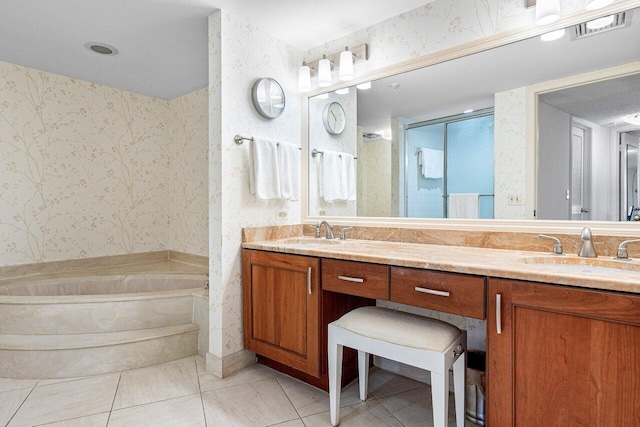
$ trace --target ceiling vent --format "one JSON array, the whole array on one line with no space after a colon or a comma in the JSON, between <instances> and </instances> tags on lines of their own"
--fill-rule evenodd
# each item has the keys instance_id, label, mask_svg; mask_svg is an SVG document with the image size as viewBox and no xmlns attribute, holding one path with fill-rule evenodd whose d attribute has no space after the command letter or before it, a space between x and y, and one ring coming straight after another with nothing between
<instances>
[{"instance_id":1,"label":"ceiling vent","mask_svg":"<svg viewBox=\"0 0 640 427\"><path fill-rule=\"evenodd\" d=\"M587 22L582 23L574 26L574 30L572 33L572 39L575 40L594 35L624 27L630 25L631 18L631 14L627 14L626 12L621 12L614 15L614 19L612 23L606 26L599 28L595 29L591 29L587 28Z\"/></svg>"},{"instance_id":2,"label":"ceiling vent","mask_svg":"<svg viewBox=\"0 0 640 427\"><path fill-rule=\"evenodd\" d=\"M364 132L363 134L363 138L372 140L381 138L381 134L370 132Z\"/></svg>"}]
</instances>

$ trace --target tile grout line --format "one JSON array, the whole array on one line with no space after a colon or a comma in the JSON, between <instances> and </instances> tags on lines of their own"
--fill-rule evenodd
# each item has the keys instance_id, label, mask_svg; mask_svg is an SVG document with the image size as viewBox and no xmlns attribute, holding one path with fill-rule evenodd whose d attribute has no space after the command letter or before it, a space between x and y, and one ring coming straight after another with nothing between
<instances>
[{"instance_id":1,"label":"tile grout line","mask_svg":"<svg viewBox=\"0 0 640 427\"><path fill-rule=\"evenodd\" d=\"M117 394L122 377L122 370L119 374L118 384L117 384L113 399L112 398L112 403L107 420L107 424L104 426L107 427L109 424L111 415L113 411L113 408Z\"/></svg>"},{"instance_id":2,"label":"tile grout line","mask_svg":"<svg viewBox=\"0 0 640 427\"><path fill-rule=\"evenodd\" d=\"M390 410L378 399L379 398L373 397L380 406L391 415L391 417L397 421L401 426L406 427L405 424L400 421L391 410ZM384 396L387 397L389 396Z\"/></svg>"},{"instance_id":3,"label":"tile grout line","mask_svg":"<svg viewBox=\"0 0 640 427\"><path fill-rule=\"evenodd\" d=\"M200 381L200 372L198 371L197 364L196 356L193 357L198 383L198 387L201 404L205 426L206 427L208 426L204 402L203 398L203 394ZM205 359L205 372L206 370L206 357Z\"/></svg>"},{"instance_id":4,"label":"tile grout line","mask_svg":"<svg viewBox=\"0 0 640 427\"><path fill-rule=\"evenodd\" d=\"M88 417L92 417L94 416L103 414L108 412L109 411L105 411L94 414L84 415L83 415L76 417L66 419L57 421L47 422L43 424L38 424L32 427L39 427L48 425L54 423L59 423Z\"/></svg>"},{"instance_id":5,"label":"tile grout line","mask_svg":"<svg viewBox=\"0 0 640 427\"><path fill-rule=\"evenodd\" d=\"M35 389L37 385L37 382L33 387L29 393L21 403L14 413L13 414L7 423L7 427L8 426L18 413L26 401L28 399Z\"/></svg>"},{"instance_id":6,"label":"tile grout line","mask_svg":"<svg viewBox=\"0 0 640 427\"><path fill-rule=\"evenodd\" d=\"M273 377L278 385L281 389L284 394L287 398L294 410L297 415L299 420L302 421L302 418L300 414L283 387L273 369L269 368ZM296 419L292 419L290 420L286 420L278 424L281 424L285 422L293 421Z\"/></svg>"}]
</instances>

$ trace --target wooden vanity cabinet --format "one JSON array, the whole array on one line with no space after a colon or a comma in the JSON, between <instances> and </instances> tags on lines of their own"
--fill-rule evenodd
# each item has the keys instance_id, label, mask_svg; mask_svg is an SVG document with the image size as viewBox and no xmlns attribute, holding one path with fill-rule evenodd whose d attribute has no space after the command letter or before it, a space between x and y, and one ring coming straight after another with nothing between
<instances>
[{"instance_id":1,"label":"wooden vanity cabinet","mask_svg":"<svg viewBox=\"0 0 640 427\"><path fill-rule=\"evenodd\" d=\"M247 349L313 376L320 376L320 303L319 258L259 251L243 250L243 304L244 344Z\"/></svg>"},{"instance_id":2,"label":"wooden vanity cabinet","mask_svg":"<svg viewBox=\"0 0 640 427\"><path fill-rule=\"evenodd\" d=\"M636 295L500 279L490 279L488 296L487 423L491 427L514 426L640 426L640 297Z\"/></svg>"}]
</instances>

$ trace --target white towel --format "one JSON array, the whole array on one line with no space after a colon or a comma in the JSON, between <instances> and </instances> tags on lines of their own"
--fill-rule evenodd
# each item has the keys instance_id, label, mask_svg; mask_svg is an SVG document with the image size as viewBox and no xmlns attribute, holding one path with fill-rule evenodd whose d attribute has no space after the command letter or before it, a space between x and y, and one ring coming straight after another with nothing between
<instances>
[{"instance_id":1,"label":"white towel","mask_svg":"<svg viewBox=\"0 0 640 427\"><path fill-rule=\"evenodd\" d=\"M341 153L325 150L324 151L322 157L322 196L326 202L345 200L346 196L343 192L343 171Z\"/></svg>"},{"instance_id":2,"label":"white towel","mask_svg":"<svg viewBox=\"0 0 640 427\"><path fill-rule=\"evenodd\" d=\"M349 201L356 201L357 196L356 183L356 169L355 158L353 155L346 153L342 153L342 160L343 176L344 178L342 183L343 191L343 199Z\"/></svg>"},{"instance_id":3,"label":"white towel","mask_svg":"<svg viewBox=\"0 0 640 427\"><path fill-rule=\"evenodd\" d=\"M250 184L251 192L256 198L264 200L275 199L281 198L280 183L278 165L278 146L277 142L254 137L251 147L250 163Z\"/></svg>"},{"instance_id":4,"label":"white towel","mask_svg":"<svg viewBox=\"0 0 640 427\"><path fill-rule=\"evenodd\" d=\"M280 142L278 146L278 164L280 187L280 196L282 199L295 200L299 200L301 192L301 156L299 147L288 143Z\"/></svg>"},{"instance_id":5,"label":"white towel","mask_svg":"<svg viewBox=\"0 0 640 427\"><path fill-rule=\"evenodd\" d=\"M478 218L479 200L479 193L454 193L449 195L449 218Z\"/></svg>"},{"instance_id":6,"label":"white towel","mask_svg":"<svg viewBox=\"0 0 640 427\"><path fill-rule=\"evenodd\" d=\"M443 177L444 155L444 151L425 148L420 148L421 164L421 172L424 178L437 179Z\"/></svg>"}]
</instances>

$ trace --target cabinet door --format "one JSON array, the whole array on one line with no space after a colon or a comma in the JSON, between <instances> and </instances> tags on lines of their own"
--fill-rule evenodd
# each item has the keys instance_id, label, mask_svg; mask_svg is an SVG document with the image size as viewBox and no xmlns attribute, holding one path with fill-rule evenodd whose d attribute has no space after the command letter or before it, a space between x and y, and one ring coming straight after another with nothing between
<instances>
[{"instance_id":1,"label":"cabinet door","mask_svg":"<svg viewBox=\"0 0 640 427\"><path fill-rule=\"evenodd\" d=\"M320 327L319 314L320 301L319 276L319 262L317 258L257 251L244 250L243 255L243 289L244 335L245 347L259 354L314 376L319 376L319 331Z\"/></svg>"},{"instance_id":2,"label":"cabinet door","mask_svg":"<svg viewBox=\"0 0 640 427\"><path fill-rule=\"evenodd\" d=\"M487 334L488 342L488 405L487 424L493 427L510 426L605 426L640 425L640 296L620 293L596 291L553 285L547 285L507 280L491 279L489 285Z\"/></svg>"}]
</instances>

